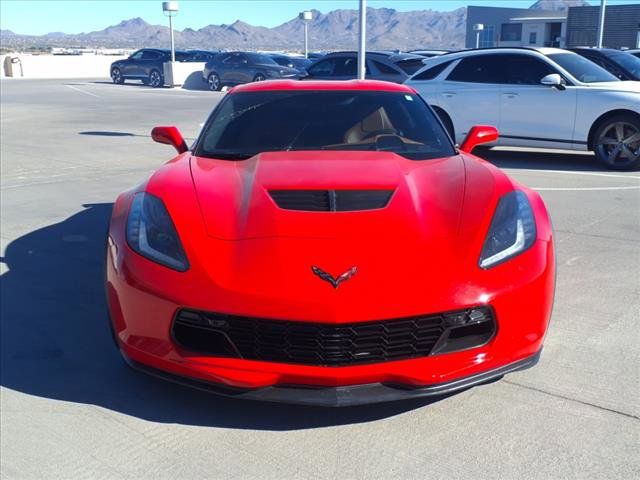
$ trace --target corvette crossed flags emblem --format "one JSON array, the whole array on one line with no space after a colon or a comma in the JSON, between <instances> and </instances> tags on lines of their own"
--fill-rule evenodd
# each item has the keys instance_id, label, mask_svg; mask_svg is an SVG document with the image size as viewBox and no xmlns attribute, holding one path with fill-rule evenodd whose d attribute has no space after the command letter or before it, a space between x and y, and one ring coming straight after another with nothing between
<instances>
[{"instance_id":1,"label":"corvette crossed flags emblem","mask_svg":"<svg viewBox=\"0 0 640 480\"><path fill-rule=\"evenodd\" d=\"M340 284L352 278L357 272L357 266L352 267L348 270L335 278L331 275L318 267L312 266L311 268L313 273L321 279L331 284L335 290Z\"/></svg>"}]
</instances>

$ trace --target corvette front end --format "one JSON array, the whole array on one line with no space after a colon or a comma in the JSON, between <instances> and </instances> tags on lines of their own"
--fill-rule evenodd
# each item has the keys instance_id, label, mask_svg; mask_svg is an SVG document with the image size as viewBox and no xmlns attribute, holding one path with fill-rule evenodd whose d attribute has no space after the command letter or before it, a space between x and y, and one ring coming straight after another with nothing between
<instances>
[{"instance_id":1,"label":"corvette front end","mask_svg":"<svg viewBox=\"0 0 640 480\"><path fill-rule=\"evenodd\" d=\"M155 375L240 398L333 406L342 406L451 393L536 364L554 303L555 262L550 221L539 195L512 181L496 168L466 153L457 153L422 161L382 149L374 151L266 151L235 161L198 155L197 147L161 167L146 184L120 196L113 209L106 262L108 303L116 342L129 364ZM378 88L408 90L405 86L374 85Z\"/></svg>"}]
</instances>

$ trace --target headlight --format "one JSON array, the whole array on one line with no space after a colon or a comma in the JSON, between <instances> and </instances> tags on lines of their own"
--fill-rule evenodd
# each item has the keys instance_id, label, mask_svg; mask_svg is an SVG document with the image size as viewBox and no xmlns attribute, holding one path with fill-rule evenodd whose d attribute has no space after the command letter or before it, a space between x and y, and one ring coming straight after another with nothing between
<instances>
[{"instance_id":1,"label":"headlight","mask_svg":"<svg viewBox=\"0 0 640 480\"><path fill-rule=\"evenodd\" d=\"M174 225L163 203L159 198L147 193L142 192L135 195L128 215L126 231L127 242L132 249L139 254L155 262L175 270L183 272L190 268Z\"/></svg>"},{"instance_id":2,"label":"headlight","mask_svg":"<svg viewBox=\"0 0 640 480\"><path fill-rule=\"evenodd\" d=\"M525 251L535 242L536 234L535 220L532 209L526 195L521 191L514 191L505 195L500 199L492 220L482 251L479 262L481 268L488 268L505 261Z\"/></svg>"}]
</instances>

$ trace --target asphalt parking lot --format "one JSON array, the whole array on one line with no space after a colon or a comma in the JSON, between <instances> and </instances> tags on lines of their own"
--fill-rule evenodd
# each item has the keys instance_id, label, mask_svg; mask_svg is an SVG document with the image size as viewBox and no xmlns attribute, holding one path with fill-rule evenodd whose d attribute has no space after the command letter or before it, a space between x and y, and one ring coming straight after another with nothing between
<instances>
[{"instance_id":1,"label":"asphalt parking lot","mask_svg":"<svg viewBox=\"0 0 640 480\"><path fill-rule=\"evenodd\" d=\"M204 91L156 90L131 83L120 87L101 80L1 80L1 190L0 471L2 478L353 478L361 479L484 478L640 478L640 172L619 173L602 170L592 155L520 150L485 150L480 153L521 182L541 191L554 223L558 262L556 305L541 361L536 367L432 403L411 402L342 409L323 409L233 401L171 384L129 370L114 349L107 326L102 273L103 249L110 207L117 194L145 179L154 169L173 155L171 147L153 143L148 135L154 125L176 125L191 139L222 94Z\"/></svg>"}]
</instances>

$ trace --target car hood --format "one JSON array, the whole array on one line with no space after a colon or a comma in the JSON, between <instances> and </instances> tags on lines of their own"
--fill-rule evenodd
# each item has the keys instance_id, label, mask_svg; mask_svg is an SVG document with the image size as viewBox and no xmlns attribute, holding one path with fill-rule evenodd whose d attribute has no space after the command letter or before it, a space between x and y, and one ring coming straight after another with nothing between
<instances>
[{"instance_id":1,"label":"car hood","mask_svg":"<svg viewBox=\"0 0 640 480\"><path fill-rule=\"evenodd\" d=\"M622 81L618 82L601 82L586 84L585 85L592 89L611 91L620 92L629 92L640 93L640 81Z\"/></svg>"},{"instance_id":2,"label":"car hood","mask_svg":"<svg viewBox=\"0 0 640 480\"><path fill-rule=\"evenodd\" d=\"M391 152L276 152L262 153L243 161L224 161L192 156L191 168L196 191L207 232L212 237L227 240L238 240L270 237L338 239L346 237L370 239L398 236L416 237L439 235L454 235L458 221L464 188L464 173L463 162L459 156L439 160L411 161ZM273 192L284 190L357 190L364 194L373 190L387 190L392 196L385 207L370 210L330 212L303 211L280 208L274 199Z\"/></svg>"}]
</instances>

